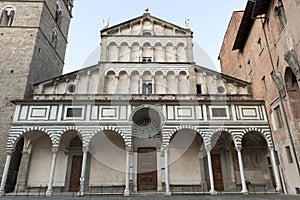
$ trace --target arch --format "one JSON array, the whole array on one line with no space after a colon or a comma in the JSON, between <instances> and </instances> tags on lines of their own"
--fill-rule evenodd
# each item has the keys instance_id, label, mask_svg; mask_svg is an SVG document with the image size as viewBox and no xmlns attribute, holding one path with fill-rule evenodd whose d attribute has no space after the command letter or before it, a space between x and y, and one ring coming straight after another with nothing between
<instances>
[{"instance_id":1,"label":"arch","mask_svg":"<svg viewBox=\"0 0 300 200\"><path fill-rule=\"evenodd\" d=\"M212 138L217 134L227 133L231 135L231 138L234 143L234 144L236 148L239 143L236 139L237 139L234 135L229 129L222 127L223 128L214 129L209 136L210 140L209 141L209 146L211 147Z\"/></svg>"},{"instance_id":2,"label":"arch","mask_svg":"<svg viewBox=\"0 0 300 200\"><path fill-rule=\"evenodd\" d=\"M114 94L115 92L115 90L117 86L116 72L111 70L107 72L105 80L105 90L106 94Z\"/></svg>"},{"instance_id":3,"label":"arch","mask_svg":"<svg viewBox=\"0 0 300 200\"><path fill-rule=\"evenodd\" d=\"M166 62L176 62L176 52L174 50L174 46L173 44L169 42L169 43L166 44Z\"/></svg>"},{"instance_id":4,"label":"arch","mask_svg":"<svg viewBox=\"0 0 300 200\"><path fill-rule=\"evenodd\" d=\"M8 6L3 7L1 11L2 11L0 17L0 26L11 26L13 22L14 16L16 11L16 7L11 5L6 5Z\"/></svg>"},{"instance_id":5,"label":"arch","mask_svg":"<svg viewBox=\"0 0 300 200\"><path fill-rule=\"evenodd\" d=\"M54 146L56 141L51 138L51 134L45 129L41 127L29 127L17 132L15 132L13 126L10 132L7 144L7 150L12 150L14 149L17 142L26 134L33 131L37 131L47 135L50 139L52 143L52 146Z\"/></svg>"},{"instance_id":6,"label":"arch","mask_svg":"<svg viewBox=\"0 0 300 200\"><path fill-rule=\"evenodd\" d=\"M290 108L290 112L291 112L293 118L300 118L299 108L300 94L299 84L297 78L289 66L285 70L285 72L284 79L287 92L288 99L288 103Z\"/></svg>"},{"instance_id":7,"label":"arch","mask_svg":"<svg viewBox=\"0 0 300 200\"><path fill-rule=\"evenodd\" d=\"M188 74L186 71L180 71L178 77L178 84L179 94L188 94L189 92Z\"/></svg>"},{"instance_id":8,"label":"arch","mask_svg":"<svg viewBox=\"0 0 300 200\"><path fill-rule=\"evenodd\" d=\"M261 134L266 141L269 148L273 148L274 146L273 140L272 137L270 130L270 129L265 130L255 127L250 127L252 128L248 128L244 129L242 139L242 141L245 135L246 134L250 132L256 132Z\"/></svg>"},{"instance_id":9,"label":"arch","mask_svg":"<svg viewBox=\"0 0 300 200\"><path fill-rule=\"evenodd\" d=\"M112 41L108 44L108 61L114 62L112 61L118 61L119 57L119 50L116 42Z\"/></svg>"},{"instance_id":10,"label":"arch","mask_svg":"<svg viewBox=\"0 0 300 200\"><path fill-rule=\"evenodd\" d=\"M178 84L176 80L176 76L174 71L168 71L167 74L167 86L165 87L167 87L166 91L167 89L167 94L177 94L178 90Z\"/></svg>"},{"instance_id":11,"label":"arch","mask_svg":"<svg viewBox=\"0 0 300 200\"><path fill-rule=\"evenodd\" d=\"M119 61L124 62L129 62L130 60L130 51L129 46L127 42L122 42L120 46Z\"/></svg>"},{"instance_id":12,"label":"arch","mask_svg":"<svg viewBox=\"0 0 300 200\"><path fill-rule=\"evenodd\" d=\"M180 130L187 129L195 131L200 135L204 142L205 144L205 134L197 129L197 127L190 125L180 125L182 126L173 127L171 131L169 130L165 130L164 128L163 133L163 139L164 137L163 142L164 146L168 146L173 135Z\"/></svg>"},{"instance_id":13,"label":"arch","mask_svg":"<svg viewBox=\"0 0 300 200\"><path fill-rule=\"evenodd\" d=\"M185 62L187 61L186 56L186 49L184 43L181 42L177 44L177 51L176 53L177 57L177 61L180 62Z\"/></svg>"},{"instance_id":14,"label":"arch","mask_svg":"<svg viewBox=\"0 0 300 200\"><path fill-rule=\"evenodd\" d=\"M160 117L160 120L162 124L161 125L164 123L165 119L164 115L163 114L163 113L159 107L153 105L147 104L143 104L145 105L141 105L134 108L131 113L129 117L129 121L133 121L133 116L140 110L144 108L149 108L154 110L157 111Z\"/></svg>"},{"instance_id":15,"label":"arch","mask_svg":"<svg viewBox=\"0 0 300 200\"><path fill-rule=\"evenodd\" d=\"M143 80L148 80L148 81L152 80L152 73L149 71L147 70L143 72Z\"/></svg>"},{"instance_id":16,"label":"arch","mask_svg":"<svg viewBox=\"0 0 300 200\"><path fill-rule=\"evenodd\" d=\"M135 70L131 72L130 79L130 94L139 94L139 89L140 77L140 73L137 71Z\"/></svg>"},{"instance_id":17,"label":"arch","mask_svg":"<svg viewBox=\"0 0 300 200\"><path fill-rule=\"evenodd\" d=\"M104 131L112 131L117 133L123 138L125 146L128 147L132 146L131 145L131 143L126 136L126 134L118 128L113 126L106 126L102 127L98 129L87 136L86 136L83 134L82 134L85 139L84 141L85 141L83 145L86 147L88 147L93 137L97 134Z\"/></svg>"},{"instance_id":18,"label":"arch","mask_svg":"<svg viewBox=\"0 0 300 200\"><path fill-rule=\"evenodd\" d=\"M122 69L119 73L118 86L118 94L128 94L129 92L128 74L127 71L123 70Z\"/></svg>"},{"instance_id":19,"label":"arch","mask_svg":"<svg viewBox=\"0 0 300 200\"><path fill-rule=\"evenodd\" d=\"M137 42L133 42L131 46L131 50L130 61L133 62L139 62L140 60L140 44Z\"/></svg>"},{"instance_id":20,"label":"arch","mask_svg":"<svg viewBox=\"0 0 300 200\"><path fill-rule=\"evenodd\" d=\"M154 61L157 62L164 62L165 60L165 49L163 47L162 43L158 42L156 44L155 42L154 49Z\"/></svg>"}]
</instances>

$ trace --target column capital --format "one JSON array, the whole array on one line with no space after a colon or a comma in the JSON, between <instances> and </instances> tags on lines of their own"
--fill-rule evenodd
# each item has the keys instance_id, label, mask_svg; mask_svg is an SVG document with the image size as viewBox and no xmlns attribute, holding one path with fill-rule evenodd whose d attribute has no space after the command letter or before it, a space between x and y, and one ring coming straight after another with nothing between
<instances>
[{"instance_id":1,"label":"column capital","mask_svg":"<svg viewBox=\"0 0 300 200\"><path fill-rule=\"evenodd\" d=\"M52 153L56 153L60 150L56 147L53 147L52 149Z\"/></svg>"},{"instance_id":2,"label":"column capital","mask_svg":"<svg viewBox=\"0 0 300 200\"><path fill-rule=\"evenodd\" d=\"M269 151L275 151L275 147L271 146L272 147L268 147Z\"/></svg>"},{"instance_id":3,"label":"column capital","mask_svg":"<svg viewBox=\"0 0 300 200\"><path fill-rule=\"evenodd\" d=\"M6 150L7 155L12 155L14 153L15 149L9 149L11 150Z\"/></svg>"},{"instance_id":4,"label":"column capital","mask_svg":"<svg viewBox=\"0 0 300 200\"><path fill-rule=\"evenodd\" d=\"M210 152L209 153L212 151L212 147L210 146L206 146L205 148L206 152Z\"/></svg>"},{"instance_id":5,"label":"column capital","mask_svg":"<svg viewBox=\"0 0 300 200\"><path fill-rule=\"evenodd\" d=\"M236 150L240 152L242 150L242 146L236 146Z\"/></svg>"}]
</instances>

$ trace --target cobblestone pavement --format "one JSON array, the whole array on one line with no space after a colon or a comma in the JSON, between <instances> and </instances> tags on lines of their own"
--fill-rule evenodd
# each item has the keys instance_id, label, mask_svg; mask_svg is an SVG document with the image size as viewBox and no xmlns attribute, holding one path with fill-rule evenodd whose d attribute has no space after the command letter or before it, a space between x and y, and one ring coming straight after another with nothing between
<instances>
[{"instance_id":1,"label":"cobblestone pavement","mask_svg":"<svg viewBox=\"0 0 300 200\"><path fill-rule=\"evenodd\" d=\"M86 197L82 198L74 197L55 197L39 198L33 197L29 198L17 197L19 198L10 197L0 198L2 200L26 200L37 199L58 200L140 200L138 199L147 200L154 200L152 199L159 200L212 200L264 200L300 200L300 196L278 195L251 195L247 196L237 195L230 195L212 196L206 195L208 196L201 195L195 196L191 195L181 196L174 195L170 197L158 196L135 196L131 197L115 196L93 197Z\"/></svg>"}]
</instances>

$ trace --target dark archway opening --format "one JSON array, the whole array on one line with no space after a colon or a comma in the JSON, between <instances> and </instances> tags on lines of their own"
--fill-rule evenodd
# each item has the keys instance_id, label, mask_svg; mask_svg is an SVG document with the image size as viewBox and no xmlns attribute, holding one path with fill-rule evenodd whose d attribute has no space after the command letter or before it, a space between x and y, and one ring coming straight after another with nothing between
<instances>
[{"instance_id":1,"label":"dark archway opening","mask_svg":"<svg viewBox=\"0 0 300 200\"><path fill-rule=\"evenodd\" d=\"M14 153L13 152L12 159L10 165L6 183L5 192L8 193L13 192L15 189L16 184L19 170L20 165L22 157L22 153L24 144L24 138L22 137L17 143Z\"/></svg>"}]
</instances>

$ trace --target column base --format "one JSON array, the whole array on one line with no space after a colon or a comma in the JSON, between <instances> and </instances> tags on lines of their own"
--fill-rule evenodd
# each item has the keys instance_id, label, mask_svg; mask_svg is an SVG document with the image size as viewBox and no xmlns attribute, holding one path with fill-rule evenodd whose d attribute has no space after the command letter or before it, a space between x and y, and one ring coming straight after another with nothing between
<instances>
[{"instance_id":1,"label":"column base","mask_svg":"<svg viewBox=\"0 0 300 200\"><path fill-rule=\"evenodd\" d=\"M77 196L80 197L84 197L85 193L80 191L80 192L77 193Z\"/></svg>"},{"instance_id":2,"label":"column base","mask_svg":"<svg viewBox=\"0 0 300 200\"><path fill-rule=\"evenodd\" d=\"M215 190L211 190L209 191L210 195L217 195L217 192Z\"/></svg>"},{"instance_id":3,"label":"column base","mask_svg":"<svg viewBox=\"0 0 300 200\"><path fill-rule=\"evenodd\" d=\"M276 188L276 192L281 193L282 191L282 190L281 186L277 186Z\"/></svg>"},{"instance_id":4,"label":"column base","mask_svg":"<svg viewBox=\"0 0 300 200\"><path fill-rule=\"evenodd\" d=\"M6 194L5 193L4 191L0 191L0 197L2 197Z\"/></svg>"},{"instance_id":5,"label":"column base","mask_svg":"<svg viewBox=\"0 0 300 200\"><path fill-rule=\"evenodd\" d=\"M245 195L249 195L249 193L247 189L245 189L241 191L241 194Z\"/></svg>"},{"instance_id":6,"label":"column base","mask_svg":"<svg viewBox=\"0 0 300 200\"><path fill-rule=\"evenodd\" d=\"M47 189L46 194L47 197L51 197L53 192L52 189Z\"/></svg>"},{"instance_id":7,"label":"column base","mask_svg":"<svg viewBox=\"0 0 300 200\"><path fill-rule=\"evenodd\" d=\"M170 191L166 191L165 194L165 196L171 196L171 192Z\"/></svg>"},{"instance_id":8,"label":"column base","mask_svg":"<svg viewBox=\"0 0 300 200\"><path fill-rule=\"evenodd\" d=\"M130 196L130 190L129 189L125 189L124 192L124 196Z\"/></svg>"}]
</instances>

